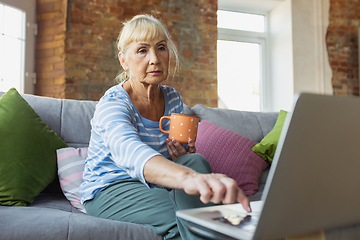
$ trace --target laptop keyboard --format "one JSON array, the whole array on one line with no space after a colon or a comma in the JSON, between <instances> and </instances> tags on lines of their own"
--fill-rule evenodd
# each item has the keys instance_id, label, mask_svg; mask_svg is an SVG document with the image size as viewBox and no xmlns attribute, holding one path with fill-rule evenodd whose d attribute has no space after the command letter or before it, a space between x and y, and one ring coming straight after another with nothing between
<instances>
[{"instance_id":1,"label":"laptop keyboard","mask_svg":"<svg viewBox=\"0 0 360 240\"><path fill-rule=\"evenodd\" d=\"M254 232L256 228L256 226L258 222L258 217L253 215L247 215L243 216L237 215L227 215L229 216L225 216L214 218L212 220L227 224L241 229L250 232Z\"/></svg>"}]
</instances>

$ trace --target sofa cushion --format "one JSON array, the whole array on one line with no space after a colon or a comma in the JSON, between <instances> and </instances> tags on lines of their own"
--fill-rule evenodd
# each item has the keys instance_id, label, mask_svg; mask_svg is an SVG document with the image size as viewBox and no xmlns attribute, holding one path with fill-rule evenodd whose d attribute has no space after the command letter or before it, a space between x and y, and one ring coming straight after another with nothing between
<instances>
[{"instance_id":1,"label":"sofa cushion","mask_svg":"<svg viewBox=\"0 0 360 240\"><path fill-rule=\"evenodd\" d=\"M188 115L195 115L194 111L187 105L184 103L183 106L183 114Z\"/></svg>"},{"instance_id":2,"label":"sofa cushion","mask_svg":"<svg viewBox=\"0 0 360 240\"><path fill-rule=\"evenodd\" d=\"M46 123L41 120L39 116L18 92L14 87L0 98L0 173L0 204L3 205L25 206L32 203L35 198L56 176L56 149L67 147L67 145L54 131L50 129Z\"/></svg>"},{"instance_id":3,"label":"sofa cushion","mask_svg":"<svg viewBox=\"0 0 360 240\"><path fill-rule=\"evenodd\" d=\"M244 136L218 126L217 125L206 120L203 120L199 125L197 139L195 143L197 152L203 155L208 161L214 173L220 173L225 174L235 180L246 195L252 195L256 193L258 189L259 178L260 178L262 171L269 165L262 158L252 151L252 148L256 143L250 139Z\"/></svg>"},{"instance_id":4,"label":"sofa cushion","mask_svg":"<svg viewBox=\"0 0 360 240\"><path fill-rule=\"evenodd\" d=\"M83 205L80 200L79 188L83 181L83 178L82 178L88 151L88 148L78 148L68 147L70 148L57 149L57 156L58 174L61 188L65 196L75 208L79 209L82 212L87 213Z\"/></svg>"},{"instance_id":5,"label":"sofa cushion","mask_svg":"<svg viewBox=\"0 0 360 240\"><path fill-rule=\"evenodd\" d=\"M46 124L66 142L69 146L76 147L87 147L90 139L91 127L90 121L93 116L97 102L97 101L82 100L58 99L48 97L31 95L29 94L22 94L22 96L29 104ZM0 97L5 93L0 92ZM78 131L74 131L75 128Z\"/></svg>"},{"instance_id":6,"label":"sofa cushion","mask_svg":"<svg viewBox=\"0 0 360 240\"><path fill-rule=\"evenodd\" d=\"M99 218L80 213L63 211L57 209L41 207L12 207L0 206L0 221L1 235L0 239L19 239L34 240L45 239L68 240L84 240L95 239L118 240L159 240L163 238L158 235L149 227L137 224L130 223Z\"/></svg>"},{"instance_id":7,"label":"sofa cushion","mask_svg":"<svg viewBox=\"0 0 360 240\"><path fill-rule=\"evenodd\" d=\"M52 193L41 193L37 196L32 204L27 207L28 208L46 208L55 209L68 212L81 213L83 213L81 211L73 207L70 203L66 198L62 192L58 194Z\"/></svg>"},{"instance_id":8,"label":"sofa cushion","mask_svg":"<svg viewBox=\"0 0 360 240\"><path fill-rule=\"evenodd\" d=\"M22 94L22 96L35 111L40 117L42 121L44 121L57 135L61 137L61 118L62 100L49 97L31 95L29 94Z\"/></svg>"},{"instance_id":9,"label":"sofa cushion","mask_svg":"<svg viewBox=\"0 0 360 240\"><path fill-rule=\"evenodd\" d=\"M272 112L250 112L215 108L211 108L198 104L193 107L192 109L195 115L200 117L200 121L205 120L212 122L219 126L237 133L251 139L257 143L261 141L267 133L271 131L277 119L278 113Z\"/></svg>"},{"instance_id":10,"label":"sofa cushion","mask_svg":"<svg viewBox=\"0 0 360 240\"><path fill-rule=\"evenodd\" d=\"M93 116L96 106L97 102L84 100L82 101L78 100L62 99L61 124L61 135L66 143L72 147L87 147L89 143L90 139L91 131L91 120Z\"/></svg>"},{"instance_id":11,"label":"sofa cushion","mask_svg":"<svg viewBox=\"0 0 360 240\"><path fill-rule=\"evenodd\" d=\"M273 128L261 141L252 148L252 150L265 160L271 163L273 159L277 146L279 139L284 123L287 113L286 111L282 110L281 110L278 117L274 127Z\"/></svg>"}]
</instances>

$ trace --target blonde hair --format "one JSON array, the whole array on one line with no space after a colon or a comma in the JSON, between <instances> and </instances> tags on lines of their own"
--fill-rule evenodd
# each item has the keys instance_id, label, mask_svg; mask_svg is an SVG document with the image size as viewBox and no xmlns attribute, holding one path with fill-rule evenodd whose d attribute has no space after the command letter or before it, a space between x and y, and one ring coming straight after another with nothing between
<instances>
[{"instance_id":1,"label":"blonde hair","mask_svg":"<svg viewBox=\"0 0 360 240\"><path fill-rule=\"evenodd\" d=\"M157 19L155 17L148 15L137 15L129 21L123 23L123 27L119 35L116 43L119 54L120 52L126 54L127 49L129 44L135 41L150 41L160 37L166 41L169 50L170 58L171 63L171 59L175 59L175 63L174 74L175 76L176 71L179 67L179 58L177 50L175 45L173 41L172 41L168 32L164 25ZM128 78L126 71L122 70L115 79L116 82L121 82Z\"/></svg>"}]
</instances>

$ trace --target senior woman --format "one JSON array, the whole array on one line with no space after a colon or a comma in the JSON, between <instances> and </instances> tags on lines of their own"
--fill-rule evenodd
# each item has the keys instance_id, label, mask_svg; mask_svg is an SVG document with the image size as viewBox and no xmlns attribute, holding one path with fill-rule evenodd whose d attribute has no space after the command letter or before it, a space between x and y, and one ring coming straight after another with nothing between
<instances>
[{"instance_id":1,"label":"senior woman","mask_svg":"<svg viewBox=\"0 0 360 240\"><path fill-rule=\"evenodd\" d=\"M81 199L88 214L98 217L141 224L151 227L158 234L164 236L164 239L198 239L199 237L188 231L183 221L176 217L175 210L205 206L210 203L229 203L240 202L247 211L251 211L248 199L238 187L235 181L224 175L211 173L211 168L202 155L196 153L194 141L190 140L185 146L174 140L169 140L167 136L159 130L159 120L164 115L183 112L183 102L180 94L173 89L161 84L168 78L170 59L174 59L178 66L178 58L176 49L167 31L160 21L150 15L139 15L124 24L117 41L119 61L124 70L122 82L108 90L97 104L93 119L91 120L92 128L88 154L83 177L84 181L80 188Z\"/></svg>"}]
</instances>

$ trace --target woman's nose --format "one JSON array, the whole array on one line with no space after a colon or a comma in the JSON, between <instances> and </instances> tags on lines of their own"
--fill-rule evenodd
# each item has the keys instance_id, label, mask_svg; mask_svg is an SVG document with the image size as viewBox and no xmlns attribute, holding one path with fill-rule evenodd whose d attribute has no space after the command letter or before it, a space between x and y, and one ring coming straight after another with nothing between
<instances>
[{"instance_id":1,"label":"woman's nose","mask_svg":"<svg viewBox=\"0 0 360 240\"><path fill-rule=\"evenodd\" d=\"M156 52L157 51L150 51L150 63L151 65L155 65L159 63L159 58Z\"/></svg>"}]
</instances>

